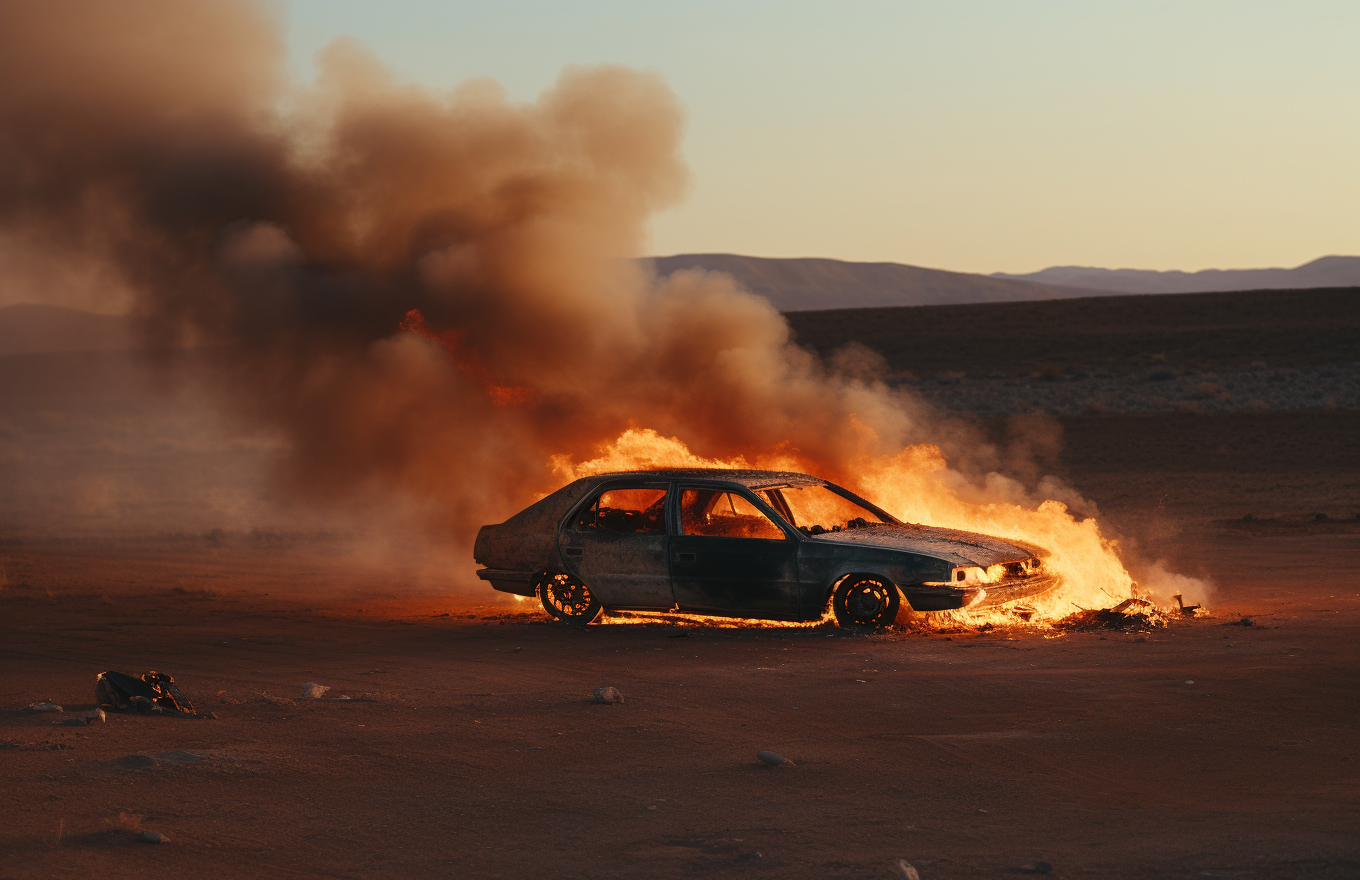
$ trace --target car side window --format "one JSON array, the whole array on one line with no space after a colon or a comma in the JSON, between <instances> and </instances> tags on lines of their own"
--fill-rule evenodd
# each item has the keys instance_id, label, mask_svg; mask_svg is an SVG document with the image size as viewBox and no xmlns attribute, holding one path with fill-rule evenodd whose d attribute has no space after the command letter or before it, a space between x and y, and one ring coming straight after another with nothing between
<instances>
[{"instance_id":1,"label":"car side window","mask_svg":"<svg viewBox=\"0 0 1360 880\"><path fill-rule=\"evenodd\" d=\"M788 538L781 529L747 499L738 493L715 489L685 488L681 494L681 525L683 535L693 535L783 540Z\"/></svg>"},{"instance_id":2,"label":"car side window","mask_svg":"<svg viewBox=\"0 0 1360 880\"><path fill-rule=\"evenodd\" d=\"M577 528L622 533L648 533L665 531L665 504L666 490L662 488L610 488L601 493L581 515L576 524Z\"/></svg>"}]
</instances>

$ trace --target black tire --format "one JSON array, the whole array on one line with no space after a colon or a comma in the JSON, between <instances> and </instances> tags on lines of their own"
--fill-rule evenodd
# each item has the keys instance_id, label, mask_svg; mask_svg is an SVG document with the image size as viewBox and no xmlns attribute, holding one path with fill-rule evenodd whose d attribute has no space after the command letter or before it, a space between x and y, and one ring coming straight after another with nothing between
<instances>
[{"instance_id":1,"label":"black tire","mask_svg":"<svg viewBox=\"0 0 1360 880\"><path fill-rule=\"evenodd\" d=\"M545 610L556 619L570 625L584 626L594 621L602 613L602 605L583 582L567 574L558 574L545 577L539 584L540 599Z\"/></svg>"},{"instance_id":2,"label":"black tire","mask_svg":"<svg viewBox=\"0 0 1360 880\"><path fill-rule=\"evenodd\" d=\"M896 587L891 582L877 577L852 575L844 579L834 592L832 599L832 609L839 626L860 629L875 629L892 624L900 607L900 595Z\"/></svg>"}]
</instances>

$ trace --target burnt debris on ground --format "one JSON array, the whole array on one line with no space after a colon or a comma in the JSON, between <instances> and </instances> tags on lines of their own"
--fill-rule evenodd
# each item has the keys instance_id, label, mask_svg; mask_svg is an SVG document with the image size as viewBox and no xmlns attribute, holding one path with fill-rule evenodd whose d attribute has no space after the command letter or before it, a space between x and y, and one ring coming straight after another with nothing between
<instances>
[{"instance_id":1,"label":"burnt debris on ground","mask_svg":"<svg viewBox=\"0 0 1360 880\"><path fill-rule=\"evenodd\" d=\"M150 671L138 678L119 672L107 671L97 675L95 690L95 705L107 707L114 711L133 711L152 714L170 714L193 718L203 717L196 713L190 701L175 684L173 677L165 673Z\"/></svg>"},{"instance_id":2,"label":"burnt debris on ground","mask_svg":"<svg viewBox=\"0 0 1360 880\"><path fill-rule=\"evenodd\" d=\"M1057 628L1071 632L1085 632L1109 630L1123 632L1144 632L1167 627L1170 617L1150 601L1138 598L1130 598L1109 609L1081 610L1055 623Z\"/></svg>"}]
</instances>

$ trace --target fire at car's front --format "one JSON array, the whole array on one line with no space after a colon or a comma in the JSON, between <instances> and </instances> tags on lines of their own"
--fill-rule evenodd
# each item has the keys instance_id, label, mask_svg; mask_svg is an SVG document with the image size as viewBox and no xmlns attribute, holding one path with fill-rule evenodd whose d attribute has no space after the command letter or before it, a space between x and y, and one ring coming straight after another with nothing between
<instances>
[{"instance_id":1,"label":"fire at car's front","mask_svg":"<svg viewBox=\"0 0 1360 880\"><path fill-rule=\"evenodd\" d=\"M978 565L959 566L953 570L951 581L944 583L928 583L927 586L950 587L964 590L963 609L994 607L1023 599L1033 598L1052 590L1059 582L1058 577L1047 571L1042 557L1036 555L1008 562L993 564L985 567Z\"/></svg>"},{"instance_id":2,"label":"fire at car's front","mask_svg":"<svg viewBox=\"0 0 1360 880\"><path fill-rule=\"evenodd\" d=\"M1023 542L970 532L905 523L883 523L818 535L813 539L858 547L896 550L941 561L949 565L947 577L914 584L900 584L913 608L920 611L990 608L1037 597L1056 588L1060 579L1045 565L1049 554L1043 548Z\"/></svg>"}]
</instances>

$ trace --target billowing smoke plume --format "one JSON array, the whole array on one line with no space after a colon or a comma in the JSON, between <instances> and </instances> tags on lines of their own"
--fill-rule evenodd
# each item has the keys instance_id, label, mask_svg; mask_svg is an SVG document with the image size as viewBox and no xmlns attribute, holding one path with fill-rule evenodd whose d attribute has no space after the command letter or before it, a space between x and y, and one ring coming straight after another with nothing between
<instances>
[{"instance_id":1,"label":"billowing smoke plume","mask_svg":"<svg viewBox=\"0 0 1360 880\"><path fill-rule=\"evenodd\" d=\"M419 501L437 531L465 545L479 524L499 519L560 482L576 462L619 451L614 441L630 428L655 430L705 457L794 464L879 491L894 473L917 493L904 511L1026 535L1027 498L1012 484L978 487L914 444L941 439L909 398L876 381L874 365L850 354L832 369L790 343L787 324L765 301L737 290L727 277L680 273L658 284L635 265L648 216L682 197L687 177L678 153L683 119L675 98L657 76L617 67L570 68L534 104L511 103L495 84L477 80L447 94L398 82L359 45L342 41L325 50L316 84L304 89L288 83L280 24L265 8L242 0L17 0L0 5L0 231L37 253L99 260L133 295L151 349L169 351L188 340L216 353L219 389L232 412L285 433L293 453L281 471L302 494L327 501L399 496ZM1091 522L1077 524L1059 508L1054 519L1107 561L1101 583L1126 594L1128 581Z\"/></svg>"}]
</instances>

